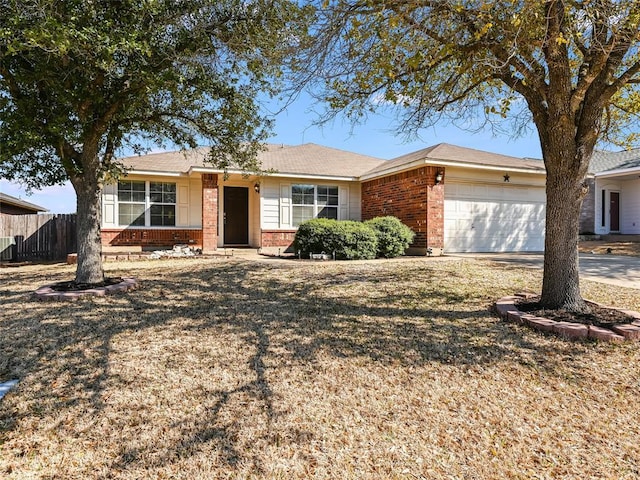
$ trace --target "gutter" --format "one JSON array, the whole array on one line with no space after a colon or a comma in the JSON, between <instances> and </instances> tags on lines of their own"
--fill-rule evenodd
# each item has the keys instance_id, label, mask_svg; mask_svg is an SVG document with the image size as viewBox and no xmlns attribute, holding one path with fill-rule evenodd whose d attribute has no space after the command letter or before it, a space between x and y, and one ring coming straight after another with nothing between
<instances>
[{"instance_id":1,"label":"gutter","mask_svg":"<svg viewBox=\"0 0 640 480\"><path fill-rule=\"evenodd\" d=\"M503 166L485 165L470 163L446 161L446 160L422 159L390 168L370 174L365 174L358 178L362 181L369 180L402 172L426 165L431 166L442 166L468 168L482 170L520 173L537 174L546 175L546 169L536 170L525 168Z\"/></svg>"},{"instance_id":2,"label":"gutter","mask_svg":"<svg viewBox=\"0 0 640 480\"><path fill-rule=\"evenodd\" d=\"M623 176L640 174L640 167L632 167L634 168L618 169L605 171L596 173L594 176L597 178L607 178Z\"/></svg>"},{"instance_id":3,"label":"gutter","mask_svg":"<svg viewBox=\"0 0 640 480\"><path fill-rule=\"evenodd\" d=\"M360 177L348 176L338 176L322 174L305 174L285 172L279 172L271 173L267 172L261 173L252 172L250 173L240 170L227 170L226 173L230 174L248 175L258 177L292 178L313 179L341 181L358 181ZM188 173L213 173L220 174L225 173L223 170L204 167L191 167Z\"/></svg>"},{"instance_id":4,"label":"gutter","mask_svg":"<svg viewBox=\"0 0 640 480\"><path fill-rule=\"evenodd\" d=\"M165 172L157 171L135 170L127 170L126 173L129 174L152 176L176 177L181 177L186 176L185 173L179 172Z\"/></svg>"}]
</instances>

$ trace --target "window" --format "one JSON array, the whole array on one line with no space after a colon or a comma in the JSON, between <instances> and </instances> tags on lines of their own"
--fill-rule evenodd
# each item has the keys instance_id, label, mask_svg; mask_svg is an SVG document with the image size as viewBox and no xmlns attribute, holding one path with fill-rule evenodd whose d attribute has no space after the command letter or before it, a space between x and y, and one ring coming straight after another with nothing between
<instances>
[{"instance_id":1,"label":"window","mask_svg":"<svg viewBox=\"0 0 640 480\"><path fill-rule=\"evenodd\" d=\"M601 226L605 228L606 222L606 190L602 189L601 194Z\"/></svg>"},{"instance_id":2,"label":"window","mask_svg":"<svg viewBox=\"0 0 640 480\"><path fill-rule=\"evenodd\" d=\"M325 218L338 219L338 186L308 185L292 185L292 224L297 227L304 221L314 218Z\"/></svg>"},{"instance_id":3,"label":"window","mask_svg":"<svg viewBox=\"0 0 640 480\"><path fill-rule=\"evenodd\" d=\"M176 220L175 216L176 206L176 183L135 181L125 180L118 182L118 207L119 213L118 217L119 225L125 226L175 226Z\"/></svg>"},{"instance_id":4,"label":"window","mask_svg":"<svg viewBox=\"0 0 640 480\"><path fill-rule=\"evenodd\" d=\"M118 181L118 188L119 225L145 226L146 194L144 181Z\"/></svg>"},{"instance_id":5,"label":"window","mask_svg":"<svg viewBox=\"0 0 640 480\"><path fill-rule=\"evenodd\" d=\"M151 182L149 187L150 195L150 226L175 226L176 183L171 183Z\"/></svg>"},{"instance_id":6,"label":"window","mask_svg":"<svg viewBox=\"0 0 640 480\"><path fill-rule=\"evenodd\" d=\"M317 191L317 200L318 210L317 217L323 218L338 219L338 187L322 186L318 186Z\"/></svg>"}]
</instances>

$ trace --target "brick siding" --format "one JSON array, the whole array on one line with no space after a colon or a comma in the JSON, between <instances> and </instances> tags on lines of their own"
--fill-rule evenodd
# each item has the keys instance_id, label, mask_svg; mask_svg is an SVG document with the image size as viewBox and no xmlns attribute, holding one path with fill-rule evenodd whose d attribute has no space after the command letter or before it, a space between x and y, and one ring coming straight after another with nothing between
<instances>
[{"instance_id":1,"label":"brick siding","mask_svg":"<svg viewBox=\"0 0 640 480\"><path fill-rule=\"evenodd\" d=\"M261 247L266 248L273 247L292 248L293 242L296 234L296 230L261 230Z\"/></svg>"},{"instance_id":2,"label":"brick siding","mask_svg":"<svg viewBox=\"0 0 640 480\"><path fill-rule=\"evenodd\" d=\"M212 251L217 249L218 235L218 176L215 174L202 174L202 247L204 251Z\"/></svg>"},{"instance_id":3,"label":"brick siding","mask_svg":"<svg viewBox=\"0 0 640 480\"><path fill-rule=\"evenodd\" d=\"M102 229L101 236L102 245L115 246L148 246L163 247L181 244L202 247L202 230L198 229L145 229L141 228L131 229L126 228L124 229Z\"/></svg>"},{"instance_id":4,"label":"brick siding","mask_svg":"<svg viewBox=\"0 0 640 480\"><path fill-rule=\"evenodd\" d=\"M441 171L444 176L444 168L439 167L426 166L362 183L362 219L366 220L379 216L393 215L397 217L414 231L416 235L411 248L423 250L428 248L439 249L444 248L444 180L436 186L435 181L436 174Z\"/></svg>"}]
</instances>

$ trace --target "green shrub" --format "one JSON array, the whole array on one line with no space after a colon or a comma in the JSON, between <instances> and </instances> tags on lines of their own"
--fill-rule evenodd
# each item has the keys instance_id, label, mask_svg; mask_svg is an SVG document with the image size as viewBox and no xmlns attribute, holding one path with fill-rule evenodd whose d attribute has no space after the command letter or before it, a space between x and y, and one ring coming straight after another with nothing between
<instances>
[{"instance_id":1,"label":"green shrub","mask_svg":"<svg viewBox=\"0 0 640 480\"><path fill-rule=\"evenodd\" d=\"M303 222L298 228L294 242L295 251L300 253L303 258L308 258L310 253L325 253L331 255L335 254L335 258L342 260L371 259L376 258L377 240L375 232L364 223L352 221L339 221L327 219L313 219Z\"/></svg>"},{"instance_id":2,"label":"green shrub","mask_svg":"<svg viewBox=\"0 0 640 480\"><path fill-rule=\"evenodd\" d=\"M377 217L365 222L366 225L370 227L376 232L377 240L377 257L391 258L403 255L415 237L415 233L397 218L392 216L386 216L384 217Z\"/></svg>"},{"instance_id":3,"label":"green shrub","mask_svg":"<svg viewBox=\"0 0 640 480\"><path fill-rule=\"evenodd\" d=\"M327 241L333 220L319 218L306 221L300 224L296 233L294 240L294 249L296 253L300 252L303 257L308 258L310 253L332 253L327 251Z\"/></svg>"}]
</instances>

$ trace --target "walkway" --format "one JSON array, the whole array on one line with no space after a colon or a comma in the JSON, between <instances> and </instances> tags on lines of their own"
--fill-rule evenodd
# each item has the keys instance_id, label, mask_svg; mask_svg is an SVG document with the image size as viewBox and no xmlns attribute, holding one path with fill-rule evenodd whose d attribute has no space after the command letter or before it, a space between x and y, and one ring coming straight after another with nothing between
<instances>
[{"instance_id":1,"label":"walkway","mask_svg":"<svg viewBox=\"0 0 640 480\"><path fill-rule=\"evenodd\" d=\"M580 277L587 280L616 285L629 288L640 289L640 257L593 254L580 254L579 262ZM524 253L484 253L482 254L455 254L456 256L487 259L498 262L519 265L529 268L543 268L543 254L539 253L534 254Z\"/></svg>"}]
</instances>

